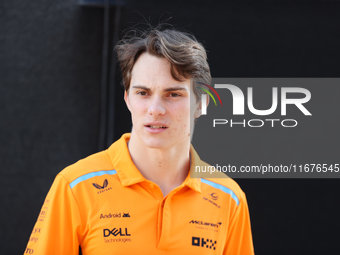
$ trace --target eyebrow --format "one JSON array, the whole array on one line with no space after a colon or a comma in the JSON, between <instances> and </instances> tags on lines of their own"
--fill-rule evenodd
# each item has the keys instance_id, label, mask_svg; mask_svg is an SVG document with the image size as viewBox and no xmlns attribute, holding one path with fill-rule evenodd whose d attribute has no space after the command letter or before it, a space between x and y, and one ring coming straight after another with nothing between
<instances>
[{"instance_id":1,"label":"eyebrow","mask_svg":"<svg viewBox=\"0 0 340 255\"><path fill-rule=\"evenodd\" d=\"M187 89L186 87L169 87L171 88L167 88L163 91L167 92L172 91L184 90L188 90ZM142 85L133 85L132 88L135 89L142 89L148 91L150 91L150 88L147 87Z\"/></svg>"}]
</instances>

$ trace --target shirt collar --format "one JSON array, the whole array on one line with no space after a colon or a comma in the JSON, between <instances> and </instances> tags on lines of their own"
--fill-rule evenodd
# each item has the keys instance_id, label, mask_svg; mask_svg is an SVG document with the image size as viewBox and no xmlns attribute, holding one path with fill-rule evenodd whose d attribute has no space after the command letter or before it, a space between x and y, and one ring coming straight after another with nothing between
<instances>
[{"instance_id":1,"label":"shirt collar","mask_svg":"<svg viewBox=\"0 0 340 255\"><path fill-rule=\"evenodd\" d=\"M126 133L118 140L109 147L107 151L114 167L116 171L123 186L127 186L141 182L146 180L143 175L142 175L134 164L130 156L128 148L127 143L130 139L131 133Z\"/></svg>"},{"instance_id":2,"label":"shirt collar","mask_svg":"<svg viewBox=\"0 0 340 255\"><path fill-rule=\"evenodd\" d=\"M134 164L130 156L127 144L129 140L131 135L130 133L126 133L118 140L109 147L107 151L111 161L116 171L123 186L128 186L145 181L146 181L145 177L143 176ZM190 172L194 170L195 165L200 165L201 161L197 153L191 144L190 152L191 158L191 166L188 175L182 184L182 186L186 186L200 193L201 193L201 178L194 178L190 177Z\"/></svg>"}]
</instances>

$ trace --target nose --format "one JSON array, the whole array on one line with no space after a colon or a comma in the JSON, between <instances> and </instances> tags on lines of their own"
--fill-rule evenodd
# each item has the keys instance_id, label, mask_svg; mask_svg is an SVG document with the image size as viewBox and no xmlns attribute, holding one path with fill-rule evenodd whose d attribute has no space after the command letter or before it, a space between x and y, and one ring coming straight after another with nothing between
<instances>
[{"instance_id":1,"label":"nose","mask_svg":"<svg viewBox=\"0 0 340 255\"><path fill-rule=\"evenodd\" d=\"M157 96L155 96L151 98L149 102L148 111L149 114L154 116L163 115L166 113L166 109L163 101L161 97Z\"/></svg>"}]
</instances>

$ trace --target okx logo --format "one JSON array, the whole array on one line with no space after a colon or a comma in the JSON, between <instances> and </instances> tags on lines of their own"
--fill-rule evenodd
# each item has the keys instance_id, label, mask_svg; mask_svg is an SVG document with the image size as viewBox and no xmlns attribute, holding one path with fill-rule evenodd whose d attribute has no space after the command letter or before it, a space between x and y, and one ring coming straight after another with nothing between
<instances>
[{"instance_id":1,"label":"okx logo","mask_svg":"<svg viewBox=\"0 0 340 255\"><path fill-rule=\"evenodd\" d=\"M197 237L192 237L192 246L203 247L210 249L211 249L215 250L216 248L217 241L216 240L208 239Z\"/></svg>"},{"instance_id":2,"label":"okx logo","mask_svg":"<svg viewBox=\"0 0 340 255\"><path fill-rule=\"evenodd\" d=\"M109 180L105 179L102 186L96 183L92 183L94 187L100 190L101 191L97 192L99 194L112 189L111 187L108 187L108 181Z\"/></svg>"}]
</instances>

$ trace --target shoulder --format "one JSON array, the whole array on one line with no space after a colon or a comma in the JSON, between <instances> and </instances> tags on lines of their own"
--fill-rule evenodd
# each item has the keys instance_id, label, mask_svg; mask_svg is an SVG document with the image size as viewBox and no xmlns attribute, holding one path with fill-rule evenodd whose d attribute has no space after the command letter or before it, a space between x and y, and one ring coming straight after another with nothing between
<instances>
[{"instance_id":1,"label":"shoulder","mask_svg":"<svg viewBox=\"0 0 340 255\"><path fill-rule=\"evenodd\" d=\"M239 185L235 181L225 174L209 164L202 160L201 160L199 156L191 145L191 153L192 165L190 170L191 172L191 176L195 178L200 177L201 179L202 187L209 192L217 191L227 195L227 197L231 198L235 201L237 205L242 201L245 200L245 195Z\"/></svg>"},{"instance_id":2,"label":"shoulder","mask_svg":"<svg viewBox=\"0 0 340 255\"><path fill-rule=\"evenodd\" d=\"M126 166L126 162L130 162L129 151L128 153L127 142L130 138L130 134L124 134L121 138L112 144L108 149L91 155L69 166L64 169L58 174L58 178L63 177L68 184L70 184L71 188L78 183L96 176L101 176L105 174L114 175L121 167L122 169L121 165Z\"/></svg>"},{"instance_id":3,"label":"shoulder","mask_svg":"<svg viewBox=\"0 0 340 255\"><path fill-rule=\"evenodd\" d=\"M221 176L214 178L203 178L202 177L201 182L206 184L214 188L222 191L225 193L230 195L235 201L238 205L241 201L245 200L245 195L243 191L237 183L237 182L226 175L222 173L221 172Z\"/></svg>"},{"instance_id":4,"label":"shoulder","mask_svg":"<svg viewBox=\"0 0 340 255\"><path fill-rule=\"evenodd\" d=\"M219 190L233 198L237 204L246 199L245 194L237 182L224 173L216 170L215 167L203 161L200 161L200 167L204 167L202 168L205 169L205 172L201 173L201 181L203 185L207 185L211 188Z\"/></svg>"},{"instance_id":5,"label":"shoulder","mask_svg":"<svg viewBox=\"0 0 340 255\"><path fill-rule=\"evenodd\" d=\"M112 170L113 166L108 154L106 150L91 155L83 159L82 159L71 165L62 170L58 175L63 176L65 180L69 183L73 182L73 181L82 176L93 173L94 172Z\"/></svg>"}]
</instances>

